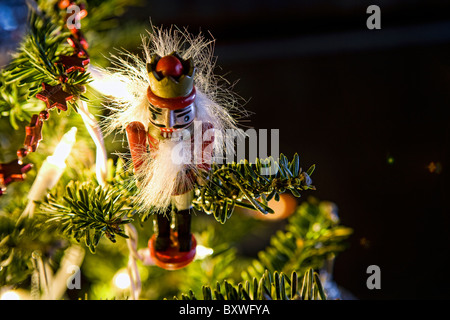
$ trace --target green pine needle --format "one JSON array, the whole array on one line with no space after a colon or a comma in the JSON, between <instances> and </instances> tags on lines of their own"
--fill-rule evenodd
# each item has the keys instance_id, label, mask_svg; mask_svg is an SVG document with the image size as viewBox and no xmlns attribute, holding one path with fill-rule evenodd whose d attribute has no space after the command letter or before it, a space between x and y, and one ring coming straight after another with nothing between
<instances>
[{"instance_id":1,"label":"green pine needle","mask_svg":"<svg viewBox=\"0 0 450 320\"><path fill-rule=\"evenodd\" d=\"M34 109L42 110L42 103L36 99L32 100L35 95L42 90L42 83L53 85L61 84L65 92L72 94L75 98L79 98L84 92L84 88L91 80L90 74L86 71L82 72L78 71L66 73L62 65L58 63L60 55L69 55L73 53L73 49L68 45L67 40L71 33L63 28L64 23L48 16L30 11L28 19L28 30L14 58L0 74L0 116L10 116L11 125L18 130L17 122L31 117L30 112L23 107L30 103L37 105ZM14 94L18 90L22 91L20 95ZM66 78L66 82L61 82L61 78Z\"/></svg>"},{"instance_id":2,"label":"green pine needle","mask_svg":"<svg viewBox=\"0 0 450 320\"><path fill-rule=\"evenodd\" d=\"M272 157L265 159L256 159L255 164L251 164L247 161L221 165L213 164L210 172L206 174L204 180L208 182L198 187L196 191L197 198L193 200L194 207L198 210L202 210L208 214L213 214L216 220L221 223L225 223L231 216L235 207L238 206L258 211L264 214L269 214L274 212L266 203L272 199L279 200L279 195L289 190L294 196L299 197L304 190L316 189L312 184L310 176L314 170L314 166L310 167L307 172L303 172L300 166L299 157L296 153L290 163L287 158L282 153L277 163Z\"/></svg>"},{"instance_id":3,"label":"green pine needle","mask_svg":"<svg viewBox=\"0 0 450 320\"><path fill-rule=\"evenodd\" d=\"M265 250L258 252L258 259L255 259L249 267L242 273L242 278L249 281L254 277L260 277L266 269L272 272L278 271L287 273L291 270L296 270L301 272L305 272L307 268L321 268L327 258L340 252L346 249L346 245L344 241L352 234L353 230L349 228L339 225L338 218L334 215L328 202L319 202L311 197L308 201L304 201L296 210L289 219L285 231L280 230L273 235L270 240L270 244Z\"/></svg>"},{"instance_id":4,"label":"green pine needle","mask_svg":"<svg viewBox=\"0 0 450 320\"><path fill-rule=\"evenodd\" d=\"M226 279L221 283L217 282L215 290L205 284L202 289L203 300L231 300L235 301L242 300L327 300L326 296L318 274L313 269L309 269L302 275L302 285L298 290L298 277L297 272L293 271L289 279L286 274L277 272L269 273L267 269L260 278L254 277L251 282L239 283L235 286ZM190 289L188 294L184 293L180 294L182 300L199 300ZM176 296L173 299L178 300ZM212 293L214 290L214 296Z\"/></svg>"},{"instance_id":5,"label":"green pine needle","mask_svg":"<svg viewBox=\"0 0 450 320\"><path fill-rule=\"evenodd\" d=\"M73 238L79 242L83 240L88 248L94 253L100 239L105 235L111 242L116 242L116 236L120 236L124 238L128 238L124 231L123 226L133 221L132 217L135 212L132 208L128 207L121 193L116 189L96 185L93 183L80 183L72 181L66 188L66 194L60 200L51 195L47 202L42 203L40 207L41 213L47 215L47 223L51 226L57 226L60 231L65 235Z\"/></svg>"}]
</instances>

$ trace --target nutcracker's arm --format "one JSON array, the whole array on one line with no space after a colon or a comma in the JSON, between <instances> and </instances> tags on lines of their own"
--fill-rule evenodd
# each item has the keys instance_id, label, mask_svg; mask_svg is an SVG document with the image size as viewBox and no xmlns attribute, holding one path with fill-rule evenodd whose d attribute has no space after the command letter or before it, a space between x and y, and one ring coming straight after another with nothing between
<instances>
[{"instance_id":1,"label":"nutcracker's arm","mask_svg":"<svg viewBox=\"0 0 450 320\"><path fill-rule=\"evenodd\" d=\"M211 170L212 159L213 155L215 138L213 125L209 123L202 123L202 134L203 132L202 141L202 153L201 162L197 164L197 169L201 172L197 176L196 180L199 185L202 186L206 185L207 181L205 179L207 176L207 172Z\"/></svg>"},{"instance_id":2,"label":"nutcracker's arm","mask_svg":"<svg viewBox=\"0 0 450 320\"><path fill-rule=\"evenodd\" d=\"M203 137L202 144L202 155L201 162L197 165L198 169L206 171L210 171L211 167L213 152L215 137L214 132L214 128L212 124L207 122L202 122L202 139Z\"/></svg>"},{"instance_id":3,"label":"nutcracker's arm","mask_svg":"<svg viewBox=\"0 0 450 320\"><path fill-rule=\"evenodd\" d=\"M134 166L134 172L136 173L142 165L144 157L143 156L147 151L147 134L146 130L144 126L141 122L135 121L128 124L126 128L127 138L131 154L132 161Z\"/></svg>"}]
</instances>

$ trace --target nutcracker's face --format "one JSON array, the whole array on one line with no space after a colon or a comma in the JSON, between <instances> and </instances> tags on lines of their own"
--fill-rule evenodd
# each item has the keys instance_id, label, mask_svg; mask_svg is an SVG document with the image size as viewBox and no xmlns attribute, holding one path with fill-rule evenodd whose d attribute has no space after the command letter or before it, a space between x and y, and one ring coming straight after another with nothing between
<instances>
[{"instance_id":1,"label":"nutcracker's face","mask_svg":"<svg viewBox=\"0 0 450 320\"><path fill-rule=\"evenodd\" d=\"M149 107L151 115L150 120L151 124L159 128L161 132L161 136L166 138L170 138L174 132L184 129L188 128L195 118L195 104L193 103L186 107L174 110L171 110L167 108L160 108L150 104Z\"/></svg>"}]
</instances>

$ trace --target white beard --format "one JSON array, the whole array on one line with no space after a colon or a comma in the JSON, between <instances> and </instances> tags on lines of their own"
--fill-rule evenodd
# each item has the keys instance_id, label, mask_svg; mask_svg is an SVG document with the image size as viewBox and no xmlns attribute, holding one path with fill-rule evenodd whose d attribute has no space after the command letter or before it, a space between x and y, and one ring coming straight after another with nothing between
<instances>
[{"instance_id":1,"label":"white beard","mask_svg":"<svg viewBox=\"0 0 450 320\"><path fill-rule=\"evenodd\" d=\"M191 139L180 140L172 139L165 139L160 141L157 150L143 154L143 162L136 174L136 179L138 184L139 190L136 200L139 210L145 211L152 210L156 213L165 213L171 203L174 192L182 186L187 190L192 190L194 186L194 182L189 177L188 172L194 170L194 175L196 175L197 167L190 159Z\"/></svg>"}]
</instances>

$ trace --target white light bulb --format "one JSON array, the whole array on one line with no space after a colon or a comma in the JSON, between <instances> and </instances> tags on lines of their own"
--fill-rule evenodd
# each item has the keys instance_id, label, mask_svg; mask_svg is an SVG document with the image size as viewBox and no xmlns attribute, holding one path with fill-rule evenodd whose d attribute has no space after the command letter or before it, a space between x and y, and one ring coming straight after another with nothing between
<instances>
[{"instance_id":1,"label":"white light bulb","mask_svg":"<svg viewBox=\"0 0 450 320\"><path fill-rule=\"evenodd\" d=\"M196 255L195 259L197 260L201 260L206 258L208 256L212 255L214 251L213 250L212 248L208 248L201 245L197 245L196 250Z\"/></svg>"},{"instance_id":2,"label":"white light bulb","mask_svg":"<svg viewBox=\"0 0 450 320\"><path fill-rule=\"evenodd\" d=\"M2 294L0 300L21 300L21 298L19 294L17 292L13 291L6 291L6 292Z\"/></svg>"},{"instance_id":3,"label":"white light bulb","mask_svg":"<svg viewBox=\"0 0 450 320\"><path fill-rule=\"evenodd\" d=\"M103 73L100 69L89 66L88 70L91 75L93 80L89 84L90 86L99 92L107 96L122 99L133 99L128 89L128 85L125 79L117 74L107 74Z\"/></svg>"},{"instance_id":4,"label":"white light bulb","mask_svg":"<svg viewBox=\"0 0 450 320\"><path fill-rule=\"evenodd\" d=\"M65 168L65 161L69 155L73 146L75 142L75 138L77 130L76 127L72 127L63 137L55 149L53 155L48 157L47 161L61 168Z\"/></svg>"},{"instance_id":5,"label":"white light bulb","mask_svg":"<svg viewBox=\"0 0 450 320\"><path fill-rule=\"evenodd\" d=\"M49 189L52 189L56 184L60 178L66 167L65 161L69 155L74 144L77 130L77 127L72 127L62 138L55 150L52 156L47 157L43 163L33 184L27 196L28 199L32 201L41 201Z\"/></svg>"},{"instance_id":6,"label":"white light bulb","mask_svg":"<svg viewBox=\"0 0 450 320\"><path fill-rule=\"evenodd\" d=\"M122 290L129 288L131 285L131 281L129 276L127 272L125 271L119 271L114 277L113 282L116 287Z\"/></svg>"}]
</instances>

